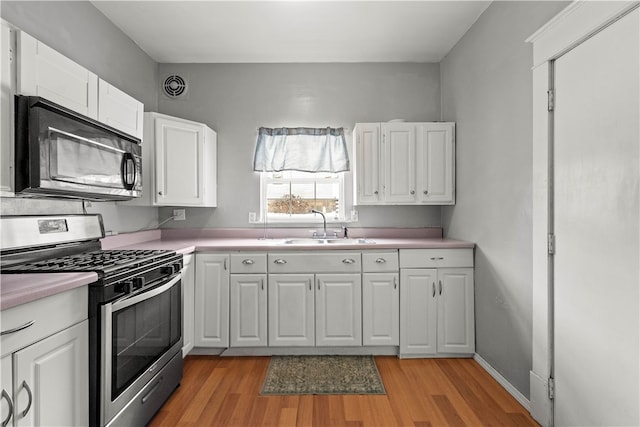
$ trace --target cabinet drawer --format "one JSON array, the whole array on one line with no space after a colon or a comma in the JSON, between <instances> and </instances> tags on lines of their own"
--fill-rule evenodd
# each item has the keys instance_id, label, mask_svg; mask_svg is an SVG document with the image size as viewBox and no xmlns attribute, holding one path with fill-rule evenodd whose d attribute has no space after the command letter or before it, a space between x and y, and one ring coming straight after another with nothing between
<instances>
[{"instance_id":1,"label":"cabinet drawer","mask_svg":"<svg viewBox=\"0 0 640 427\"><path fill-rule=\"evenodd\" d=\"M361 272L361 253L352 251L320 251L316 252L292 253L272 253L268 254L268 265L269 273L324 273Z\"/></svg>"},{"instance_id":2,"label":"cabinet drawer","mask_svg":"<svg viewBox=\"0 0 640 427\"><path fill-rule=\"evenodd\" d=\"M429 268L452 267L473 267L473 249L468 248L462 249L402 249L399 251L401 268Z\"/></svg>"},{"instance_id":3,"label":"cabinet drawer","mask_svg":"<svg viewBox=\"0 0 640 427\"><path fill-rule=\"evenodd\" d=\"M88 318L88 289L85 285L84 286L7 309L0 312L1 326L3 332L26 325L32 322L31 326L0 337L0 344L2 356L11 353Z\"/></svg>"},{"instance_id":4,"label":"cabinet drawer","mask_svg":"<svg viewBox=\"0 0 640 427\"><path fill-rule=\"evenodd\" d=\"M363 272L397 272L399 268L398 255L398 251L390 251L386 252L364 252L362 255Z\"/></svg>"},{"instance_id":5,"label":"cabinet drawer","mask_svg":"<svg viewBox=\"0 0 640 427\"><path fill-rule=\"evenodd\" d=\"M239 254L230 254L230 273L267 273L267 257L265 253L239 253Z\"/></svg>"}]
</instances>

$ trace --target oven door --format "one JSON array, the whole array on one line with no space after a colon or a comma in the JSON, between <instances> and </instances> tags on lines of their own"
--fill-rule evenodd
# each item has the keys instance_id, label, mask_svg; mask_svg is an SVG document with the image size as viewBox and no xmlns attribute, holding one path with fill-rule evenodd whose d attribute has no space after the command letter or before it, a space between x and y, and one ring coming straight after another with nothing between
<instances>
[{"instance_id":1,"label":"oven door","mask_svg":"<svg viewBox=\"0 0 640 427\"><path fill-rule=\"evenodd\" d=\"M133 399L136 395L182 348L181 282L179 274L169 280L142 293L127 296L103 306L101 314L102 323L101 332L101 342L103 350L101 357L101 383L100 391L102 404L100 410L101 425L105 425Z\"/></svg>"}]
</instances>

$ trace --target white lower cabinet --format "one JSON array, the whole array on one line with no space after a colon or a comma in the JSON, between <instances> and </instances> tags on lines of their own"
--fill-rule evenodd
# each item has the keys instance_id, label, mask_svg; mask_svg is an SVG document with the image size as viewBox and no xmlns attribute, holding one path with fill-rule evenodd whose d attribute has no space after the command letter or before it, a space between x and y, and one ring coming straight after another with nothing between
<instances>
[{"instance_id":1,"label":"white lower cabinet","mask_svg":"<svg viewBox=\"0 0 640 427\"><path fill-rule=\"evenodd\" d=\"M363 346L398 346L400 330L399 325L399 313L400 297L398 265L398 250L381 252L374 251L362 253L363 261L362 314Z\"/></svg>"},{"instance_id":2,"label":"white lower cabinet","mask_svg":"<svg viewBox=\"0 0 640 427\"><path fill-rule=\"evenodd\" d=\"M88 380L89 364L88 355L89 339L86 307L88 298L85 287L66 292L2 311L2 356L0 363L2 392L1 405L2 426L87 426L89 421ZM77 308L80 303L86 310Z\"/></svg>"},{"instance_id":3,"label":"white lower cabinet","mask_svg":"<svg viewBox=\"0 0 640 427\"><path fill-rule=\"evenodd\" d=\"M184 357L193 349L194 345L195 297L195 286L194 255L190 254L186 254L183 258L183 267L181 275L183 310L182 309L183 322L182 326L183 334L183 343L182 352Z\"/></svg>"},{"instance_id":4,"label":"white lower cabinet","mask_svg":"<svg viewBox=\"0 0 640 427\"><path fill-rule=\"evenodd\" d=\"M229 255L223 254L197 253L196 258L195 312L195 333L194 346L199 347L227 348L229 345Z\"/></svg>"},{"instance_id":5,"label":"white lower cabinet","mask_svg":"<svg viewBox=\"0 0 640 427\"><path fill-rule=\"evenodd\" d=\"M362 346L361 274L327 274L269 274L269 346Z\"/></svg>"},{"instance_id":6,"label":"white lower cabinet","mask_svg":"<svg viewBox=\"0 0 640 427\"><path fill-rule=\"evenodd\" d=\"M231 274L230 285L230 347L267 347L267 274Z\"/></svg>"},{"instance_id":7,"label":"white lower cabinet","mask_svg":"<svg viewBox=\"0 0 640 427\"><path fill-rule=\"evenodd\" d=\"M473 253L471 249L438 251L428 250L400 250L401 271L400 276L401 287L400 292L400 356L414 357L439 355L472 355L475 349ZM450 267L451 264L458 264L462 267ZM431 267L429 268L403 268L405 267Z\"/></svg>"}]
</instances>

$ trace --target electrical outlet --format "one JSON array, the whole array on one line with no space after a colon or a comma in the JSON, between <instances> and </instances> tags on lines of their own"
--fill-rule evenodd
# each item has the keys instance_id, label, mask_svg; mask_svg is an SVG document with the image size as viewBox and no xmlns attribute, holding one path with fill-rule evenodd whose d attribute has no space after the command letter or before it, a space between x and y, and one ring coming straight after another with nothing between
<instances>
[{"instance_id":1,"label":"electrical outlet","mask_svg":"<svg viewBox=\"0 0 640 427\"><path fill-rule=\"evenodd\" d=\"M184 209L174 209L173 212L174 220L177 221L182 221L186 219L186 210Z\"/></svg>"},{"instance_id":2,"label":"electrical outlet","mask_svg":"<svg viewBox=\"0 0 640 427\"><path fill-rule=\"evenodd\" d=\"M249 223L253 223L257 222L257 213L255 212L249 212Z\"/></svg>"}]
</instances>

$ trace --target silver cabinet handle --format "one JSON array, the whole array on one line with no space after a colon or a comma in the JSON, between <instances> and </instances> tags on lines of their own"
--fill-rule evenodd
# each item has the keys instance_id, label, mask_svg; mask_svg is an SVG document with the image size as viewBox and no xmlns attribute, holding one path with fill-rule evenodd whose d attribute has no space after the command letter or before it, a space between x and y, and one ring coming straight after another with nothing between
<instances>
[{"instance_id":1,"label":"silver cabinet handle","mask_svg":"<svg viewBox=\"0 0 640 427\"><path fill-rule=\"evenodd\" d=\"M393 279L394 285L394 289L397 289L397 285L398 285L397 281L397 277L394 277L394 281Z\"/></svg>"},{"instance_id":2,"label":"silver cabinet handle","mask_svg":"<svg viewBox=\"0 0 640 427\"><path fill-rule=\"evenodd\" d=\"M428 193L428 191L426 190L422 192L424 193L423 194L427 195Z\"/></svg>"},{"instance_id":3,"label":"silver cabinet handle","mask_svg":"<svg viewBox=\"0 0 640 427\"><path fill-rule=\"evenodd\" d=\"M415 190L411 190L410 193L412 195L416 194L415 193Z\"/></svg>"},{"instance_id":4,"label":"silver cabinet handle","mask_svg":"<svg viewBox=\"0 0 640 427\"><path fill-rule=\"evenodd\" d=\"M227 259L225 258L223 262L223 268L226 272L227 268Z\"/></svg>"},{"instance_id":5,"label":"silver cabinet handle","mask_svg":"<svg viewBox=\"0 0 640 427\"><path fill-rule=\"evenodd\" d=\"M377 195L380 193L376 190L375 192L374 190L374 194Z\"/></svg>"},{"instance_id":6,"label":"silver cabinet handle","mask_svg":"<svg viewBox=\"0 0 640 427\"><path fill-rule=\"evenodd\" d=\"M320 290L320 279L316 279L317 281L317 289Z\"/></svg>"},{"instance_id":7,"label":"silver cabinet handle","mask_svg":"<svg viewBox=\"0 0 640 427\"><path fill-rule=\"evenodd\" d=\"M374 261L377 263L381 263L379 264L386 263L386 259L382 258L378 258Z\"/></svg>"},{"instance_id":8,"label":"silver cabinet handle","mask_svg":"<svg viewBox=\"0 0 640 427\"><path fill-rule=\"evenodd\" d=\"M158 195L163 196L163 191L159 191L158 194Z\"/></svg>"},{"instance_id":9,"label":"silver cabinet handle","mask_svg":"<svg viewBox=\"0 0 640 427\"><path fill-rule=\"evenodd\" d=\"M347 259L343 259L342 262L346 264L354 264L356 260L348 258Z\"/></svg>"},{"instance_id":10,"label":"silver cabinet handle","mask_svg":"<svg viewBox=\"0 0 640 427\"><path fill-rule=\"evenodd\" d=\"M432 257L429 259L436 261L442 260L445 258L441 257Z\"/></svg>"},{"instance_id":11,"label":"silver cabinet handle","mask_svg":"<svg viewBox=\"0 0 640 427\"><path fill-rule=\"evenodd\" d=\"M264 280L262 279L260 279L261 290L264 290Z\"/></svg>"},{"instance_id":12,"label":"silver cabinet handle","mask_svg":"<svg viewBox=\"0 0 640 427\"><path fill-rule=\"evenodd\" d=\"M312 291L312 281L313 280L309 279L308 278L309 290Z\"/></svg>"},{"instance_id":13,"label":"silver cabinet handle","mask_svg":"<svg viewBox=\"0 0 640 427\"><path fill-rule=\"evenodd\" d=\"M435 284L435 282L432 282L432 297L435 297L436 293Z\"/></svg>"},{"instance_id":14,"label":"silver cabinet handle","mask_svg":"<svg viewBox=\"0 0 640 427\"><path fill-rule=\"evenodd\" d=\"M442 282L443 281L439 280L439 295L442 295L443 288L442 286Z\"/></svg>"},{"instance_id":15,"label":"silver cabinet handle","mask_svg":"<svg viewBox=\"0 0 640 427\"><path fill-rule=\"evenodd\" d=\"M27 391L29 399L28 404L26 408L22 413L22 417L25 417L29 411L31 407L33 399L32 392L26 381L27 380L23 380L21 387L22 387Z\"/></svg>"},{"instance_id":16,"label":"silver cabinet handle","mask_svg":"<svg viewBox=\"0 0 640 427\"><path fill-rule=\"evenodd\" d=\"M287 263L287 261L283 259L275 259L274 262L274 264L278 264L282 265Z\"/></svg>"},{"instance_id":17,"label":"silver cabinet handle","mask_svg":"<svg viewBox=\"0 0 640 427\"><path fill-rule=\"evenodd\" d=\"M11 419L13 415L13 403L10 396L9 395L5 389L2 390L1 398L3 398L7 401L8 405L9 412L7 416L2 422L2 427L6 427Z\"/></svg>"},{"instance_id":18,"label":"silver cabinet handle","mask_svg":"<svg viewBox=\"0 0 640 427\"><path fill-rule=\"evenodd\" d=\"M253 265L255 263L254 260L250 259L244 259L242 262L242 264L247 265Z\"/></svg>"},{"instance_id":19,"label":"silver cabinet handle","mask_svg":"<svg viewBox=\"0 0 640 427\"><path fill-rule=\"evenodd\" d=\"M7 330L0 332L0 335L6 335L14 333L25 329L33 325L36 321L32 320L20 326Z\"/></svg>"}]
</instances>

